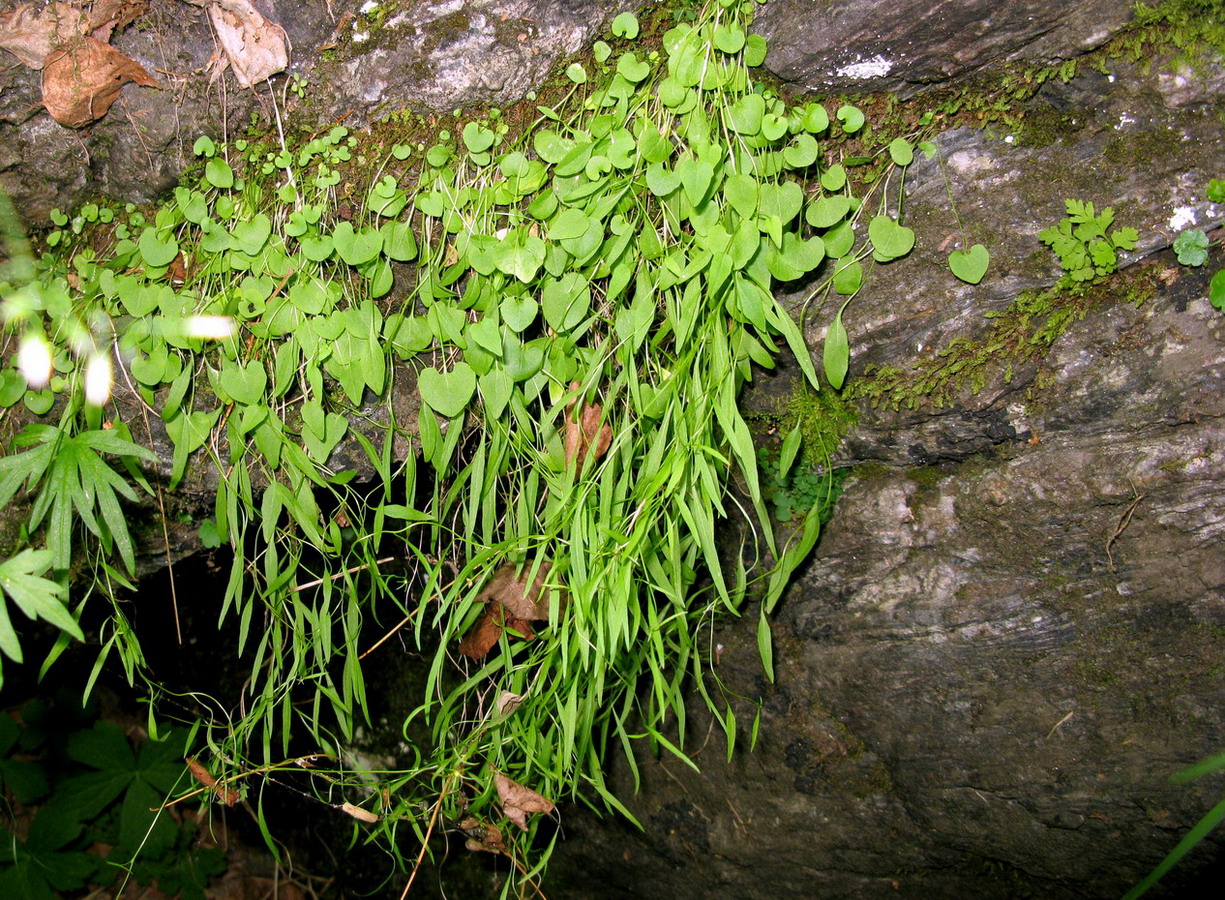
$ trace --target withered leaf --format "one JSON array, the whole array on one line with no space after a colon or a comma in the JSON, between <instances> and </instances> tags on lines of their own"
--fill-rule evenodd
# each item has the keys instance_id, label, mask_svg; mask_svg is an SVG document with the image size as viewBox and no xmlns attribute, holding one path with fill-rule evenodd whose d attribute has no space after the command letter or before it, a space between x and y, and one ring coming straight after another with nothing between
<instances>
[{"instance_id":1,"label":"withered leaf","mask_svg":"<svg viewBox=\"0 0 1225 900\"><path fill-rule=\"evenodd\" d=\"M461 641L459 648L461 653L473 660L482 660L497 643L502 633L509 630L528 640L534 639L535 635L528 620L518 618L507 612L501 604L495 602L487 609Z\"/></svg>"},{"instance_id":2,"label":"withered leaf","mask_svg":"<svg viewBox=\"0 0 1225 900\"><path fill-rule=\"evenodd\" d=\"M56 1L36 10L33 3L21 3L8 13L0 15L0 48L12 52L27 67L41 70L48 55L55 47L66 44L81 36L88 36L103 42L108 42L113 31L124 28L147 10L147 0L96 0L92 4Z\"/></svg>"},{"instance_id":3,"label":"withered leaf","mask_svg":"<svg viewBox=\"0 0 1225 900\"><path fill-rule=\"evenodd\" d=\"M514 781L495 770L494 775L495 786L504 812L508 818L522 830L527 831L527 815L533 813L550 813L555 809L555 804L538 793Z\"/></svg>"},{"instance_id":4,"label":"withered leaf","mask_svg":"<svg viewBox=\"0 0 1225 900\"><path fill-rule=\"evenodd\" d=\"M459 826L468 836L465 845L468 850L501 853L506 852L501 832L499 828L485 821L470 816L460 821Z\"/></svg>"},{"instance_id":5,"label":"withered leaf","mask_svg":"<svg viewBox=\"0 0 1225 900\"><path fill-rule=\"evenodd\" d=\"M239 84L244 87L251 87L286 69L289 64L289 39L284 29L278 24L267 19L247 0L186 0L194 5L205 7L223 50Z\"/></svg>"},{"instance_id":6,"label":"withered leaf","mask_svg":"<svg viewBox=\"0 0 1225 900\"><path fill-rule=\"evenodd\" d=\"M536 569L536 574L529 589L526 578L533 568L532 562L525 564L521 574L517 574L517 567L509 562L498 569L477 597L478 601L488 603L496 600L514 617L527 620L547 620L549 616L548 598L545 592L545 583L551 568L551 562L542 562Z\"/></svg>"},{"instance_id":7,"label":"withered leaf","mask_svg":"<svg viewBox=\"0 0 1225 900\"><path fill-rule=\"evenodd\" d=\"M144 86L161 87L141 65L107 44L89 37L79 37L51 51L46 58L43 70L43 104L57 121L69 127L81 127L103 117L118 97L122 86L131 80Z\"/></svg>"},{"instance_id":8,"label":"withered leaf","mask_svg":"<svg viewBox=\"0 0 1225 900\"><path fill-rule=\"evenodd\" d=\"M339 808L348 815L363 822L370 823L374 823L378 822L380 817L376 814L346 801Z\"/></svg>"},{"instance_id":9,"label":"withered leaf","mask_svg":"<svg viewBox=\"0 0 1225 900\"><path fill-rule=\"evenodd\" d=\"M601 404L581 404L576 422L572 414L575 403L573 400L567 407L567 414L564 426L564 453L567 464L577 459L580 468L586 461L589 454L596 460L600 459L608 450L611 444L612 432L610 425L601 425L602 409ZM571 382L571 389L576 390L581 386L578 382Z\"/></svg>"},{"instance_id":10,"label":"withered leaf","mask_svg":"<svg viewBox=\"0 0 1225 900\"><path fill-rule=\"evenodd\" d=\"M513 712L521 706L524 698L520 695L505 690L500 693L497 703L496 710L498 715L508 715Z\"/></svg>"},{"instance_id":11,"label":"withered leaf","mask_svg":"<svg viewBox=\"0 0 1225 900\"><path fill-rule=\"evenodd\" d=\"M193 777L206 788L211 788L220 800L228 807L233 807L240 797L239 791L223 784L219 784L206 767L193 758L187 757L185 761Z\"/></svg>"}]
</instances>

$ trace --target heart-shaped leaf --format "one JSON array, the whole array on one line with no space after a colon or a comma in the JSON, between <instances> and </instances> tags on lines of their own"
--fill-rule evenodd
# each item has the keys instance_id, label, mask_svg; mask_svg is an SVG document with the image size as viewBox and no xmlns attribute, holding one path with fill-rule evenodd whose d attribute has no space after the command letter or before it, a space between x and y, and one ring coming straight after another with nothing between
<instances>
[{"instance_id":1,"label":"heart-shaped leaf","mask_svg":"<svg viewBox=\"0 0 1225 900\"><path fill-rule=\"evenodd\" d=\"M710 164L686 157L677 162L675 172L684 188L687 198L694 207L700 206L706 195L714 176L714 170Z\"/></svg>"},{"instance_id":2,"label":"heart-shaped leaf","mask_svg":"<svg viewBox=\"0 0 1225 900\"><path fill-rule=\"evenodd\" d=\"M648 189L656 196L662 198L672 194L681 184L680 180L674 172L666 167L661 163L655 163L648 166L646 170L646 178Z\"/></svg>"},{"instance_id":3,"label":"heart-shaped leaf","mask_svg":"<svg viewBox=\"0 0 1225 900\"><path fill-rule=\"evenodd\" d=\"M150 227L144 230L139 237L137 245L143 258L149 266L160 267L169 265L179 254L179 247L173 235L168 235L165 240L159 238L156 228Z\"/></svg>"},{"instance_id":4,"label":"heart-shaped leaf","mask_svg":"<svg viewBox=\"0 0 1225 900\"><path fill-rule=\"evenodd\" d=\"M239 248L248 254L255 255L262 249L271 232L271 223L269 217L263 213L259 213L248 221L237 223L232 230L233 237Z\"/></svg>"},{"instance_id":5,"label":"heart-shaped leaf","mask_svg":"<svg viewBox=\"0 0 1225 900\"><path fill-rule=\"evenodd\" d=\"M617 67L617 73L633 85L646 79L650 72L650 67L647 62L638 60L636 53L630 52L622 55L619 59Z\"/></svg>"},{"instance_id":6,"label":"heart-shaped leaf","mask_svg":"<svg viewBox=\"0 0 1225 900\"><path fill-rule=\"evenodd\" d=\"M806 221L815 228L830 228L844 219L850 208L849 198L841 194L834 194L820 199L809 205L805 215Z\"/></svg>"},{"instance_id":7,"label":"heart-shaped leaf","mask_svg":"<svg viewBox=\"0 0 1225 900\"><path fill-rule=\"evenodd\" d=\"M443 373L433 367L423 368L418 379L418 387L422 400L438 414L447 418L453 418L463 411L471 399L476 389L476 377L474 371L466 362L460 361L448 372Z\"/></svg>"},{"instance_id":8,"label":"heart-shaped leaf","mask_svg":"<svg viewBox=\"0 0 1225 900\"><path fill-rule=\"evenodd\" d=\"M749 135L754 135L760 132L765 111L765 102L762 96L753 92L742 97L733 104L728 111L729 122L733 130L740 134Z\"/></svg>"},{"instance_id":9,"label":"heart-shaped leaf","mask_svg":"<svg viewBox=\"0 0 1225 900\"><path fill-rule=\"evenodd\" d=\"M869 224L868 233L873 246L874 256L879 262L886 262L906 255L914 247L915 237L913 230L899 224L893 219L883 214L873 218Z\"/></svg>"},{"instance_id":10,"label":"heart-shaped leaf","mask_svg":"<svg viewBox=\"0 0 1225 900\"><path fill-rule=\"evenodd\" d=\"M235 402L243 404L253 404L262 399L267 387L267 375L261 363L253 362L239 364L228 360L224 362L218 378L219 385Z\"/></svg>"},{"instance_id":11,"label":"heart-shaped leaf","mask_svg":"<svg viewBox=\"0 0 1225 900\"><path fill-rule=\"evenodd\" d=\"M374 259L382 250L383 236L380 232L370 229L363 229L359 232L355 232L351 223L342 221L335 228L332 235L333 244L343 260L348 264L354 266L360 265Z\"/></svg>"},{"instance_id":12,"label":"heart-shaped leaf","mask_svg":"<svg viewBox=\"0 0 1225 900\"><path fill-rule=\"evenodd\" d=\"M750 218L757 212L759 196L759 182L749 174L737 173L727 177L723 185L723 192L729 206L744 218Z\"/></svg>"},{"instance_id":13,"label":"heart-shaped leaf","mask_svg":"<svg viewBox=\"0 0 1225 900\"><path fill-rule=\"evenodd\" d=\"M491 421L500 418L508 403L514 386L514 382L510 375L501 369L492 369L479 378L480 391L485 407L486 418Z\"/></svg>"},{"instance_id":14,"label":"heart-shaped leaf","mask_svg":"<svg viewBox=\"0 0 1225 900\"><path fill-rule=\"evenodd\" d=\"M489 149L496 139L496 133L476 122L470 122L465 125L462 134L463 141L468 150L473 153L481 153Z\"/></svg>"},{"instance_id":15,"label":"heart-shaped leaf","mask_svg":"<svg viewBox=\"0 0 1225 900\"><path fill-rule=\"evenodd\" d=\"M951 270L956 277L969 284L978 284L986 273L989 265L989 253L983 244L975 244L967 251L954 251L949 255L948 262Z\"/></svg>"},{"instance_id":16,"label":"heart-shaped leaf","mask_svg":"<svg viewBox=\"0 0 1225 900\"><path fill-rule=\"evenodd\" d=\"M841 308L828 328L823 347L823 365L826 377L832 387L838 389L842 388L849 366L849 342L847 333L841 319L842 313Z\"/></svg>"},{"instance_id":17,"label":"heart-shaped leaf","mask_svg":"<svg viewBox=\"0 0 1225 900\"><path fill-rule=\"evenodd\" d=\"M798 215L803 203L803 191L797 183L789 181L780 183L769 183L761 185L759 209L762 216L776 216L784 226Z\"/></svg>"}]
</instances>

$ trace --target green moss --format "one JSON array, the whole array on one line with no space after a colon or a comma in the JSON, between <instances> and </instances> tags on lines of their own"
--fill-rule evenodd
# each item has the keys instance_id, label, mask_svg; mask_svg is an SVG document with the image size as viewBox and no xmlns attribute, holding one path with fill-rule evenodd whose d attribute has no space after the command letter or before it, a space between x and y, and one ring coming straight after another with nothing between
<instances>
[{"instance_id":1,"label":"green moss","mask_svg":"<svg viewBox=\"0 0 1225 900\"><path fill-rule=\"evenodd\" d=\"M988 316L995 320L987 334L980 339L958 338L934 355L920 360L911 368L871 367L864 378L852 384L846 393L851 400L866 400L876 407L917 409L921 406L945 407L964 389L976 395L993 379L1010 384L1019 366L1042 359L1073 324L1083 320L1091 310L1112 302L1141 303L1156 293L1151 266L1135 272L1121 273L1089 283L1077 284L1062 281L1048 290L1027 292L1018 296L1006 311Z\"/></svg>"}]
</instances>

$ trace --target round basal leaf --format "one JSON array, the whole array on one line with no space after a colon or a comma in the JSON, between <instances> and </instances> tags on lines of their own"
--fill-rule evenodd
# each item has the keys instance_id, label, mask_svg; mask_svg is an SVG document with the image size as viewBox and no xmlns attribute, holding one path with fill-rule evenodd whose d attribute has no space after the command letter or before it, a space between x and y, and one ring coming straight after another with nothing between
<instances>
[{"instance_id":1,"label":"round basal leaf","mask_svg":"<svg viewBox=\"0 0 1225 900\"><path fill-rule=\"evenodd\" d=\"M888 145L888 150L891 158L894 163L899 166L909 166L913 160L913 147L909 141L899 136Z\"/></svg>"},{"instance_id":2,"label":"round basal leaf","mask_svg":"<svg viewBox=\"0 0 1225 900\"><path fill-rule=\"evenodd\" d=\"M861 287L863 279L863 272L861 263L855 259L839 266L834 272L833 285L836 293L845 296L853 295Z\"/></svg>"},{"instance_id":3,"label":"round basal leaf","mask_svg":"<svg viewBox=\"0 0 1225 900\"><path fill-rule=\"evenodd\" d=\"M766 113L762 120L761 131L762 136L771 141L776 141L783 137L787 132L789 127L789 123L786 117L773 113Z\"/></svg>"},{"instance_id":4,"label":"round basal leaf","mask_svg":"<svg viewBox=\"0 0 1225 900\"><path fill-rule=\"evenodd\" d=\"M218 189L228 189L234 185L234 177L232 169L226 161L219 157L211 157L206 164L204 172L206 181Z\"/></svg>"},{"instance_id":5,"label":"round basal leaf","mask_svg":"<svg viewBox=\"0 0 1225 900\"><path fill-rule=\"evenodd\" d=\"M495 132L474 121L466 124L462 132L462 137L465 145L471 153L481 153L491 148L496 138Z\"/></svg>"},{"instance_id":6,"label":"round basal leaf","mask_svg":"<svg viewBox=\"0 0 1225 900\"><path fill-rule=\"evenodd\" d=\"M729 121L732 129L738 133L746 135L755 135L761 131L763 117L765 113L765 101L760 95L751 93L742 97L733 104L728 111Z\"/></svg>"},{"instance_id":7,"label":"round basal leaf","mask_svg":"<svg viewBox=\"0 0 1225 900\"><path fill-rule=\"evenodd\" d=\"M55 402L55 393L48 388L37 392L30 390L25 391L24 402L27 408L36 415L44 415L50 411Z\"/></svg>"},{"instance_id":8,"label":"round basal leaf","mask_svg":"<svg viewBox=\"0 0 1225 900\"><path fill-rule=\"evenodd\" d=\"M559 279L550 278L545 281L541 294L541 305L546 321L553 330L560 333L568 332L578 325L589 312L591 300L591 292L586 280L578 273L568 272Z\"/></svg>"},{"instance_id":9,"label":"round basal leaf","mask_svg":"<svg viewBox=\"0 0 1225 900\"><path fill-rule=\"evenodd\" d=\"M615 17L612 23L612 33L617 37L631 40L636 38L639 33L639 24L635 15L630 12L623 12Z\"/></svg>"},{"instance_id":10,"label":"round basal leaf","mask_svg":"<svg viewBox=\"0 0 1225 900\"><path fill-rule=\"evenodd\" d=\"M383 235L382 253L390 259L400 262L409 262L417 257L417 247L414 234L408 222L403 221L385 223L380 230Z\"/></svg>"},{"instance_id":11,"label":"round basal leaf","mask_svg":"<svg viewBox=\"0 0 1225 900\"><path fill-rule=\"evenodd\" d=\"M548 226L547 237L551 240L566 240L582 237L587 231L591 224L591 220L581 209L573 208L567 208L557 215Z\"/></svg>"},{"instance_id":12,"label":"round basal leaf","mask_svg":"<svg viewBox=\"0 0 1225 900\"><path fill-rule=\"evenodd\" d=\"M700 206L706 195L714 176L713 167L708 163L686 157L677 162L675 172L680 181L691 204L695 207Z\"/></svg>"},{"instance_id":13,"label":"round basal leaf","mask_svg":"<svg viewBox=\"0 0 1225 900\"><path fill-rule=\"evenodd\" d=\"M314 262L322 262L331 256L334 251L333 239L328 235L316 236L305 235L299 240L303 255L308 259Z\"/></svg>"},{"instance_id":14,"label":"round basal leaf","mask_svg":"<svg viewBox=\"0 0 1225 900\"><path fill-rule=\"evenodd\" d=\"M949 255L948 262L951 270L956 277L969 284L978 284L984 276L989 266L989 253L983 244L975 244L967 251L954 251Z\"/></svg>"},{"instance_id":15,"label":"round basal leaf","mask_svg":"<svg viewBox=\"0 0 1225 900\"><path fill-rule=\"evenodd\" d=\"M576 84L583 84L587 82L587 75L584 68L581 64L574 63L567 68L565 73L567 78Z\"/></svg>"},{"instance_id":16,"label":"round basal leaf","mask_svg":"<svg viewBox=\"0 0 1225 900\"><path fill-rule=\"evenodd\" d=\"M595 42L592 49L593 55L598 63L605 63L610 57L613 49L605 42L601 40Z\"/></svg>"},{"instance_id":17,"label":"round basal leaf","mask_svg":"<svg viewBox=\"0 0 1225 900\"><path fill-rule=\"evenodd\" d=\"M736 54L745 46L746 38L745 32L735 23L718 25L714 28L713 37L713 42L716 48L727 54Z\"/></svg>"},{"instance_id":18,"label":"round basal leaf","mask_svg":"<svg viewBox=\"0 0 1225 900\"><path fill-rule=\"evenodd\" d=\"M843 124L843 128L846 133L853 133L859 130L864 125L865 119L864 114L856 107L849 105L845 105L840 107L837 113L837 117Z\"/></svg>"},{"instance_id":19,"label":"round basal leaf","mask_svg":"<svg viewBox=\"0 0 1225 900\"><path fill-rule=\"evenodd\" d=\"M381 252L383 244L383 235L379 232L365 227L359 232L355 232L350 222L340 222L332 233L332 241L341 258L349 265L358 266L373 259Z\"/></svg>"},{"instance_id":20,"label":"round basal leaf","mask_svg":"<svg viewBox=\"0 0 1225 900\"><path fill-rule=\"evenodd\" d=\"M784 149L783 154L784 160L789 167L799 169L808 167L816 160L819 150L817 142L810 134L802 133L796 136L791 145Z\"/></svg>"},{"instance_id":21,"label":"round basal leaf","mask_svg":"<svg viewBox=\"0 0 1225 900\"><path fill-rule=\"evenodd\" d=\"M1225 268L1215 274L1211 280L1209 287L1209 299L1211 304L1220 311L1225 312Z\"/></svg>"},{"instance_id":22,"label":"round basal leaf","mask_svg":"<svg viewBox=\"0 0 1225 900\"><path fill-rule=\"evenodd\" d=\"M153 227L147 227L141 234L137 244L141 254L147 264L153 267L161 267L169 265L179 254L179 247L173 235L167 235L165 240L158 237L157 229Z\"/></svg>"},{"instance_id":23,"label":"round basal leaf","mask_svg":"<svg viewBox=\"0 0 1225 900\"><path fill-rule=\"evenodd\" d=\"M444 166L449 162L453 155L451 148L443 144L437 144L430 147L426 152L426 162L431 166L435 168L440 168Z\"/></svg>"},{"instance_id":24,"label":"round basal leaf","mask_svg":"<svg viewBox=\"0 0 1225 900\"><path fill-rule=\"evenodd\" d=\"M403 161L407 159L411 155L412 147L407 144L396 144L391 149L391 154L396 160Z\"/></svg>"},{"instance_id":25,"label":"round basal leaf","mask_svg":"<svg viewBox=\"0 0 1225 900\"><path fill-rule=\"evenodd\" d=\"M668 77L659 82L658 95L661 103L676 112L680 113L688 103L692 96L692 91L678 79L673 77Z\"/></svg>"},{"instance_id":26,"label":"round basal leaf","mask_svg":"<svg viewBox=\"0 0 1225 900\"><path fill-rule=\"evenodd\" d=\"M841 190L845 186L847 179L845 168L841 164L837 164L830 167L823 172L820 177L820 183L825 190L833 192Z\"/></svg>"},{"instance_id":27,"label":"round basal leaf","mask_svg":"<svg viewBox=\"0 0 1225 900\"><path fill-rule=\"evenodd\" d=\"M841 194L834 194L822 198L810 204L806 211L805 218L808 224L815 228L830 228L845 218L850 209L849 198Z\"/></svg>"},{"instance_id":28,"label":"round basal leaf","mask_svg":"<svg viewBox=\"0 0 1225 900\"><path fill-rule=\"evenodd\" d=\"M476 377L474 371L466 362L460 361L448 372L444 373L432 367L425 368L420 373L418 379L418 387L421 398L430 408L445 418L452 418L460 414L468 404L476 390Z\"/></svg>"},{"instance_id":29,"label":"round basal leaf","mask_svg":"<svg viewBox=\"0 0 1225 900\"><path fill-rule=\"evenodd\" d=\"M798 215L803 205L803 189L795 182L787 181L779 183L767 183L760 186L759 212L763 216L776 216L784 226Z\"/></svg>"},{"instance_id":30,"label":"round basal leaf","mask_svg":"<svg viewBox=\"0 0 1225 900\"><path fill-rule=\"evenodd\" d=\"M262 365L256 361L243 364L224 359L218 379L219 386L237 403L250 405L262 400L267 387L267 374Z\"/></svg>"},{"instance_id":31,"label":"round basal leaf","mask_svg":"<svg viewBox=\"0 0 1225 900\"><path fill-rule=\"evenodd\" d=\"M517 296L506 295L500 303L500 311L503 322L516 333L522 332L534 322L539 312L539 305L535 299L527 295Z\"/></svg>"},{"instance_id":32,"label":"round basal leaf","mask_svg":"<svg viewBox=\"0 0 1225 900\"><path fill-rule=\"evenodd\" d=\"M556 164L562 161L573 147L573 142L564 138L555 131L546 129L537 132L533 139L533 147L540 159L549 164Z\"/></svg>"},{"instance_id":33,"label":"round basal leaf","mask_svg":"<svg viewBox=\"0 0 1225 900\"><path fill-rule=\"evenodd\" d=\"M828 127L829 121L827 113L822 105L815 103L809 103L804 108L801 124L804 130L812 134L820 134Z\"/></svg>"},{"instance_id":34,"label":"round basal leaf","mask_svg":"<svg viewBox=\"0 0 1225 900\"><path fill-rule=\"evenodd\" d=\"M650 67L647 62L638 60L635 53L630 52L622 55L618 61L617 72L631 84L636 84L644 80L650 73Z\"/></svg>"},{"instance_id":35,"label":"round basal leaf","mask_svg":"<svg viewBox=\"0 0 1225 900\"><path fill-rule=\"evenodd\" d=\"M495 318L491 316L485 316L476 322L470 323L464 328L464 335L470 346L474 343L495 356L502 356L502 346L501 331Z\"/></svg>"},{"instance_id":36,"label":"round basal leaf","mask_svg":"<svg viewBox=\"0 0 1225 900\"><path fill-rule=\"evenodd\" d=\"M750 34L746 37L743 60L746 66L755 67L762 65L765 60L767 52L767 41L758 34Z\"/></svg>"},{"instance_id":37,"label":"round basal leaf","mask_svg":"<svg viewBox=\"0 0 1225 900\"><path fill-rule=\"evenodd\" d=\"M899 224L889 216L881 215L873 218L869 224L868 231L876 259L882 263L906 255L914 247L915 237L913 230Z\"/></svg>"},{"instance_id":38,"label":"round basal leaf","mask_svg":"<svg viewBox=\"0 0 1225 900\"><path fill-rule=\"evenodd\" d=\"M823 365L826 377L832 387L836 390L842 388L849 366L849 340L841 319L842 311L839 310L827 331L823 347Z\"/></svg>"},{"instance_id":39,"label":"round basal leaf","mask_svg":"<svg viewBox=\"0 0 1225 900\"><path fill-rule=\"evenodd\" d=\"M521 179L527 176L531 170L531 166L525 155L517 150L503 156L499 161L499 169L507 179Z\"/></svg>"}]
</instances>

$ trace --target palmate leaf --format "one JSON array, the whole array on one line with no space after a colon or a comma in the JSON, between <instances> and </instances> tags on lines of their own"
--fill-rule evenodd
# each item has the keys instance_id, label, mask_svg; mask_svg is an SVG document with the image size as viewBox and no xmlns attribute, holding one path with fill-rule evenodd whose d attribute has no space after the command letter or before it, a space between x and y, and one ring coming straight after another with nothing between
<instances>
[{"instance_id":1,"label":"palmate leaf","mask_svg":"<svg viewBox=\"0 0 1225 900\"><path fill-rule=\"evenodd\" d=\"M63 603L64 587L51 580L41 577L52 565L53 555L50 551L26 549L0 565L0 589L29 619L43 619L79 640L83 640L83 635L77 623ZM0 651L17 663L23 660L19 639L14 629L4 600L0 597Z\"/></svg>"}]
</instances>

